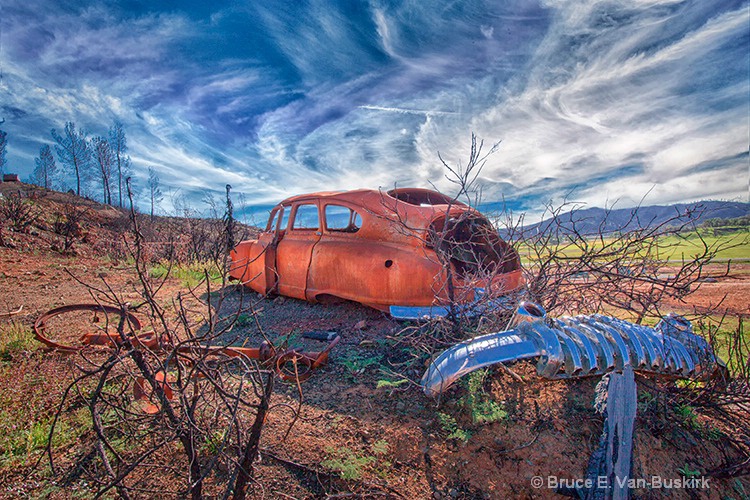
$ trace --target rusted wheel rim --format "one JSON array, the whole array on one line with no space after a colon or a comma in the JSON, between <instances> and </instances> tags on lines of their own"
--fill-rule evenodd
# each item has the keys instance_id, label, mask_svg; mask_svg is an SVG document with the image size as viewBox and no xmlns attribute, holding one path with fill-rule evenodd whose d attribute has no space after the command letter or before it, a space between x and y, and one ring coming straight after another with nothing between
<instances>
[{"instance_id":1,"label":"rusted wheel rim","mask_svg":"<svg viewBox=\"0 0 750 500\"><path fill-rule=\"evenodd\" d=\"M313 367L313 360L306 356L295 351L287 351L279 356L276 360L276 372L282 380L289 382L298 381L303 381L307 379L312 375Z\"/></svg>"},{"instance_id":2,"label":"rusted wheel rim","mask_svg":"<svg viewBox=\"0 0 750 500\"><path fill-rule=\"evenodd\" d=\"M54 308L38 318L33 327L34 333L37 340L51 348L59 350L72 352L80 350L88 344L80 339L75 343L64 344L50 338L50 335L47 330L47 322L52 318L69 313L81 311L88 311L96 313L109 314L116 316L119 322L122 313L119 308L112 306L96 304L74 304ZM141 329L141 323L134 315L128 312L126 316L133 330L137 331Z\"/></svg>"}]
</instances>

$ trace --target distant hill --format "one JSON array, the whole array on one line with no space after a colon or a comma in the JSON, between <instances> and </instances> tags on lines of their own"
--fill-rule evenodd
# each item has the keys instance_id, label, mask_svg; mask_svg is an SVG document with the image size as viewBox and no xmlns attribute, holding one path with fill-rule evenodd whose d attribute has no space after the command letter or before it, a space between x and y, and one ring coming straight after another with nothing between
<instances>
[{"instance_id":1,"label":"distant hill","mask_svg":"<svg viewBox=\"0 0 750 500\"><path fill-rule=\"evenodd\" d=\"M750 215L750 203L717 201L703 201L692 203L683 203L663 206L659 205L607 210L600 208L589 208L571 211L560 215L559 220L564 228L570 228L575 223L576 230L582 234L606 234L618 231L625 231L664 224L679 215L689 216L698 226L709 219L732 219ZM551 218L538 223L525 226L523 231L546 231L553 227ZM683 218L681 222L687 222L689 218Z\"/></svg>"}]
</instances>

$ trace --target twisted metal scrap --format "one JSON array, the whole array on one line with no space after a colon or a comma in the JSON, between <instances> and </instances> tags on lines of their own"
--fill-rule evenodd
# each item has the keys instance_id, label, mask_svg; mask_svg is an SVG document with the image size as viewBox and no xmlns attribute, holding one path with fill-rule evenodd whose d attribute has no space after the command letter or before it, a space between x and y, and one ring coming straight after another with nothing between
<instances>
[{"instance_id":1,"label":"twisted metal scrap","mask_svg":"<svg viewBox=\"0 0 750 500\"><path fill-rule=\"evenodd\" d=\"M286 351L277 351L270 343L264 342L257 348L196 345L176 347L177 352L181 354L199 356L220 355L233 358L255 359L271 366L284 381L303 381L310 377L313 370L327 363L330 352L341 338L331 331L321 336L319 332L313 332L302 336L311 339L329 342L323 351L303 352L291 349ZM47 330L47 322L53 317L76 311L89 311L120 316L122 312L119 308L100 304L73 304L52 309L38 318L33 327L36 339L50 348L64 352L76 352L88 346L111 347L121 345L123 341L119 333L111 333L104 330L82 334L76 343L63 344L50 339ZM125 334L135 347L160 351L168 339L159 337L153 332L146 333ZM141 323L132 313L126 312L126 317L134 332L141 331Z\"/></svg>"},{"instance_id":2,"label":"twisted metal scrap","mask_svg":"<svg viewBox=\"0 0 750 500\"><path fill-rule=\"evenodd\" d=\"M683 317L675 314L668 314L653 328L635 324L603 315L547 318L542 307L530 303L522 303L513 319L514 329L480 336L453 346L439 355L424 374L421 383L427 395L438 396L457 380L468 373L487 366L538 357L537 370L540 376L550 379L562 379L605 374L614 371L622 371L627 365L637 371L686 378L709 378L717 369L725 366L705 340L693 333L691 323Z\"/></svg>"}]
</instances>

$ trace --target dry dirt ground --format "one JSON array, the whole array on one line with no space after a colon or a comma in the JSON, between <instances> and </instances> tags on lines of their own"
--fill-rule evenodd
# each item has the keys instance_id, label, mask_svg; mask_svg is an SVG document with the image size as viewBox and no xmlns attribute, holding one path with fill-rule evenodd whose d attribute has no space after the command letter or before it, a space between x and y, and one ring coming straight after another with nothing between
<instances>
[{"instance_id":1,"label":"dry dirt ground","mask_svg":"<svg viewBox=\"0 0 750 500\"><path fill-rule=\"evenodd\" d=\"M497 422L476 425L471 418L465 383L451 389L439 402L425 396L414 382L378 388L379 380L395 380L394 372L418 382L428 357L413 348L414 339L425 333L411 324L395 321L382 313L351 302L325 305L280 298L260 298L229 285L221 312L230 313L249 298L256 303L257 320L268 338L278 341L310 331L335 331L343 337L327 365L302 384L302 396L295 385L277 384L272 402L300 408L300 415L287 437L292 416L285 406L277 406L267 418L261 445L263 449L252 492L254 498L394 497L400 498L558 498L550 484L556 478L569 481L584 478L589 457L597 444L602 428L602 417L592 409L597 378L555 382L539 380L532 364L521 363L511 367L517 377L492 369L481 385L481 399L493 402L506 413ZM126 259L114 259L101 250L112 236L106 224L120 217L119 211L92 205L86 240L75 245L76 255L65 255L51 249L57 236L37 226L28 235L5 231L6 247L0 247L0 314L24 307L20 314L0 320L1 327L15 323L29 328L40 314L55 306L91 301L90 291L83 283L100 286L106 283L128 301L140 297L133 269ZM718 438L701 440L695 437L696 420L709 429L710 419L697 411L685 420L668 405L660 410L650 404L657 398L656 382L639 377L639 399L633 472L635 478L658 476L669 480L709 472L741 458ZM31 345L0 360L0 434L30 432L35 421L48 421L72 373L68 357ZM0 448L0 497L92 497L92 486L71 471L91 450L91 435L83 433L76 442L55 451L64 473L51 481L45 462L36 465L43 450L29 446L23 451ZM687 303L669 305L679 311L719 306L734 314L749 315L750 265L740 265L729 276L705 282ZM748 498L750 483L746 477L723 479L710 476L707 489L635 489L638 498ZM256 344L261 340L256 323L245 318L228 342ZM167 302L185 288L179 279L169 279L159 296ZM677 401L667 386L664 401ZM164 477L143 478L159 486ZM541 488L534 481L535 476L544 478ZM141 497L173 496L153 493ZM736 430L719 428L729 434Z\"/></svg>"}]
</instances>

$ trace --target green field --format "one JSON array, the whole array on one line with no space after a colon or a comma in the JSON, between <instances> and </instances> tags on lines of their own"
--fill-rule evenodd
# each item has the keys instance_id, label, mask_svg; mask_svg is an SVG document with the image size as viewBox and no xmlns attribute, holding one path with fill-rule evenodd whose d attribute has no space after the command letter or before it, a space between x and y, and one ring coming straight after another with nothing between
<instances>
[{"instance_id":1,"label":"green field","mask_svg":"<svg viewBox=\"0 0 750 500\"><path fill-rule=\"evenodd\" d=\"M659 260L669 260L673 261L690 260L696 256L702 255L706 245L710 251L715 251L715 259L723 261L730 260L750 261L750 231L739 231L723 235L715 236L707 231L700 234L694 232L663 237L659 237L649 249L636 249L633 245L629 251L623 247L624 240L618 241L614 238L594 239L558 242L546 254L553 252L557 253L560 257L569 258L579 257L585 253L589 254L599 252L605 247L618 255L624 254L647 256ZM524 263L528 263L537 260L537 252L526 242L521 242L515 245ZM606 258L607 251L601 258Z\"/></svg>"},{"instance_id":2,"label":"green field","mask_svg":"<svg viewBox=\"0 0 750 500\"><path fill-rule=\"evenodd\" d=\"M702 254L704 247L704 243L711 248L718 248L719 250L716 255L716 259L735 259L750 260L750 233L743 231L720 236L704 235L699 236L693 233L685 237L676 235L666 238L660 242L660 246L664 246L669 253L671 259L689 258L697 254Z\"/></svg>"}]
</instances>

